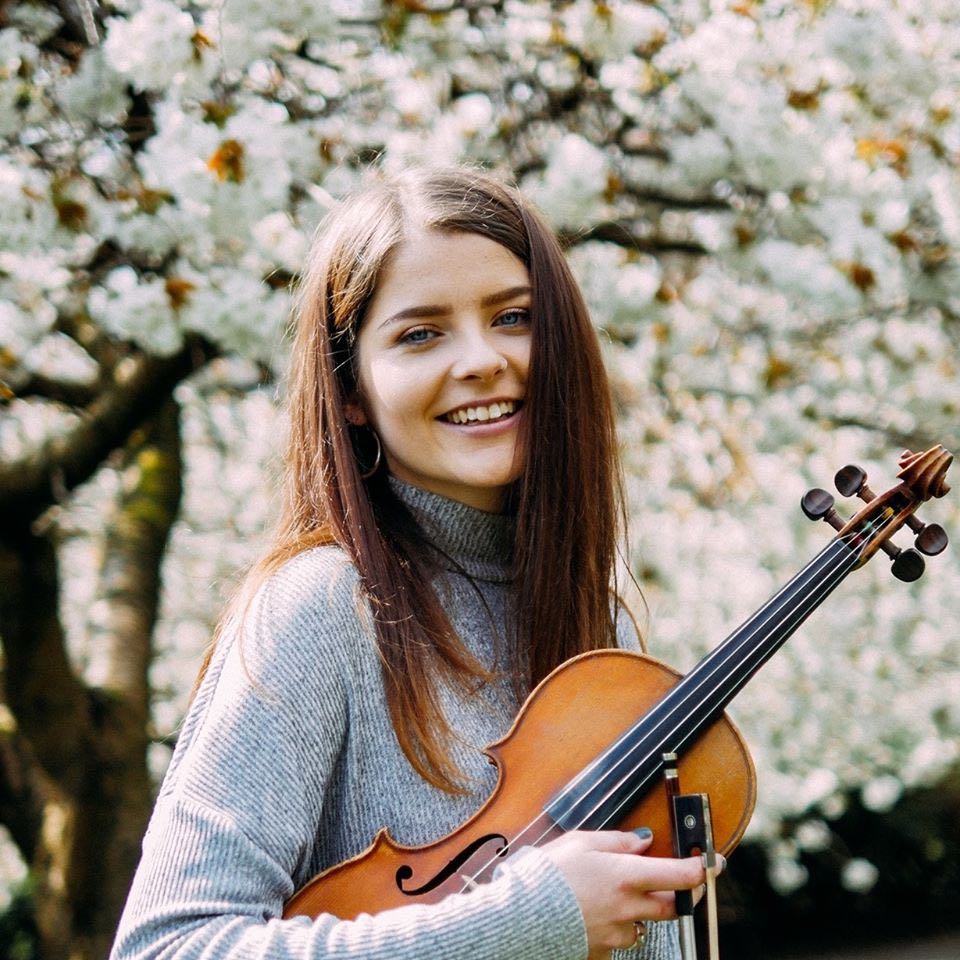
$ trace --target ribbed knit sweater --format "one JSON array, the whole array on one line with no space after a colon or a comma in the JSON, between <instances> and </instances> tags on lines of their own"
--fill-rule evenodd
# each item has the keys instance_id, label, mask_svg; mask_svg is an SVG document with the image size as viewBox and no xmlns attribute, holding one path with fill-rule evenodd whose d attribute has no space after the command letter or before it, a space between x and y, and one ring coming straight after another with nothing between
<instances>
[{"instance_id":1,"label":"ribbed knit sweater","mask_svg":"<svg viewBox=\"0 0 960 960\"><path fill-rule=\"evenodd\" d=\"M497 773L480 751L507 732L519 707L505 675L469 697L448 688L442 691L443 709L457 737L452 756L471 784L467 796L448 795L422 780L403 755L390 721L368 606L360 598L358 573L339 547L324 545L299 554L268 579L256 596L242 630L226 630L183 725L143 843L143 853L118 930L111 960L268 960L582 960L588 955L585 927L577 901L560 871L536 848L525 848L503 862L493 881L434 905L411 905L346 922L330 915L281 919L283 903L319 871L362 852L383 826L402 844L420 845L444 836L472 815L493 791ZM454 629L483 664L499 668L513 601L510 576L513 521L391 480L432 543L453 562L441 559L434 584ZM678 957L675 923L651 924L644 948L617 955L662 960ZM637 649L636 632L625 615L618 629L622 646Z\"/></svg>"}]
</instances>

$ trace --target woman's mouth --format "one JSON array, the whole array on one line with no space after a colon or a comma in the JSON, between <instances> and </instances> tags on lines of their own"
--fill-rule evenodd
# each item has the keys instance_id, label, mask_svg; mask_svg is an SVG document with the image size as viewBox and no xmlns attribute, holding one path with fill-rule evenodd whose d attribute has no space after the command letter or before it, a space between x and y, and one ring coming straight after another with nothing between
<instances>
[{"instance_id":1,"label":"woman's mouth","mask_svg":"<svg viewBox=\"0 0 960 960\"><path fill-rule=\"evenodd\" d=\"M461 407L442 416L442 420L459 425L489 423L506 420L521 408L522 402L518 400L499 400L492 403Z\"/></svg>"}]
</instances>

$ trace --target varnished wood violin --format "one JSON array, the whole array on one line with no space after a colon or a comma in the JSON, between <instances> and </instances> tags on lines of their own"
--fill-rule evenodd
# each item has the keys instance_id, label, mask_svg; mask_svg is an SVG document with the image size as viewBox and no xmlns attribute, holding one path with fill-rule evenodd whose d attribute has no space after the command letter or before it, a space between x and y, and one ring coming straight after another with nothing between
<instances>
[{"instance_id":1,"label":"varnished wood violin","mask_svg":"<svg viewBox=\"0 0 960 960\"><path fill-rule=\"evenodd\" d=\"M655 837L648 855L671 856L669 810L661 778L665 754L677 754L685 789L709 793L716 850L728 855L742 838L755 804L756 784L752 760L743 739L723 711L744 685L845 578L881 550L892 558L892 573L904 581L916 580L924 570L923 554L936 555L948 545L941 526L921 524L915 513L920 503L947 494L946 472L954 458L940 445L921 453L903 453L897 485L877 497L868 487L863 469L847 465L835 477L841 495L858 495L866 504L847 522L837 514L831 494L816 488L802 497L801 508L810 519L823 519L838 531L832 540L755 614L683 676L651 657L613 649L586 653L561 664L533 690L506 736L485 751L500 771L496 788L481 809L453 833L423 847L398 846L383 829L365 852L316 876L287 902L283 916L331 914L346 919L411 903L432 903L491 879L495 866L514 849L545 843L568 830L651 827ZM890 538L905 525L916 534L915 546L901 551Z\"/></svg>"}]
</instances>

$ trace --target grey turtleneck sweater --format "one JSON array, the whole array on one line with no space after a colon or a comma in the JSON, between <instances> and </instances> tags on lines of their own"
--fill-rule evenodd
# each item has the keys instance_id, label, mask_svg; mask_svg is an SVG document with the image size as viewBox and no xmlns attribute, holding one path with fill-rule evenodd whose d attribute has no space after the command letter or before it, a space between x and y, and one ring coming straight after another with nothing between
<instances>
[{"instance_id":1,"label":"grey turtleneck sweater","mask_svg":"<svg viewBox=\"0 0 960 960\"><path fill-rule=\"evenodd\" d=\"M283 903L317 872L360 853L384 826L397 842L419 846L448 834L481 807L495 785L496 773L480 750L506 733L519 707L504 677L469 697L443 690L443 707L457 737L452 756L472 785L467 796L450 796L424 781L404 757L390 722L368 608L359 598L359 576L338 546L312 548L286 563L258 592L242 630L226 631L187 716L143 843L143 853L121 921L110 960L268 960L582 960L588 955L585 928L576 898L558 869L538 849L526 848L504 862L493 881L432 906L412 905L347 922L333 916L281 918ZM436 547L454 561L439 571L434 585L455 630L482 663L493 667L510 613L512 520L391 481ZM644 948L621 956L665 960L678 956L674 923L651 924ZM638 641L631 623L621 623L620 644L636 650Z\"/></svg>"}]
</instances>

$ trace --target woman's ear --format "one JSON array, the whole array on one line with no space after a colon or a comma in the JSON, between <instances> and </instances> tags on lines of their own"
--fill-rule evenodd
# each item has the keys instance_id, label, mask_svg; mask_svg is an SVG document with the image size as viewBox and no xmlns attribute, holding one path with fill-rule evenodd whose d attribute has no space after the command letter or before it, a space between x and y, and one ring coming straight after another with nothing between
<instances>
[{"instance_id":1,"label":"woman's ear","mask_svg":"<svg viewBox=\"0 0 960 960\"><path fill-rule=\"evenodd\" d=\"M367 418L358 398L353 398L345 402L344 408L347 421L354 426L363 426L367 424Z\"/></svg>"}]
</instances>

